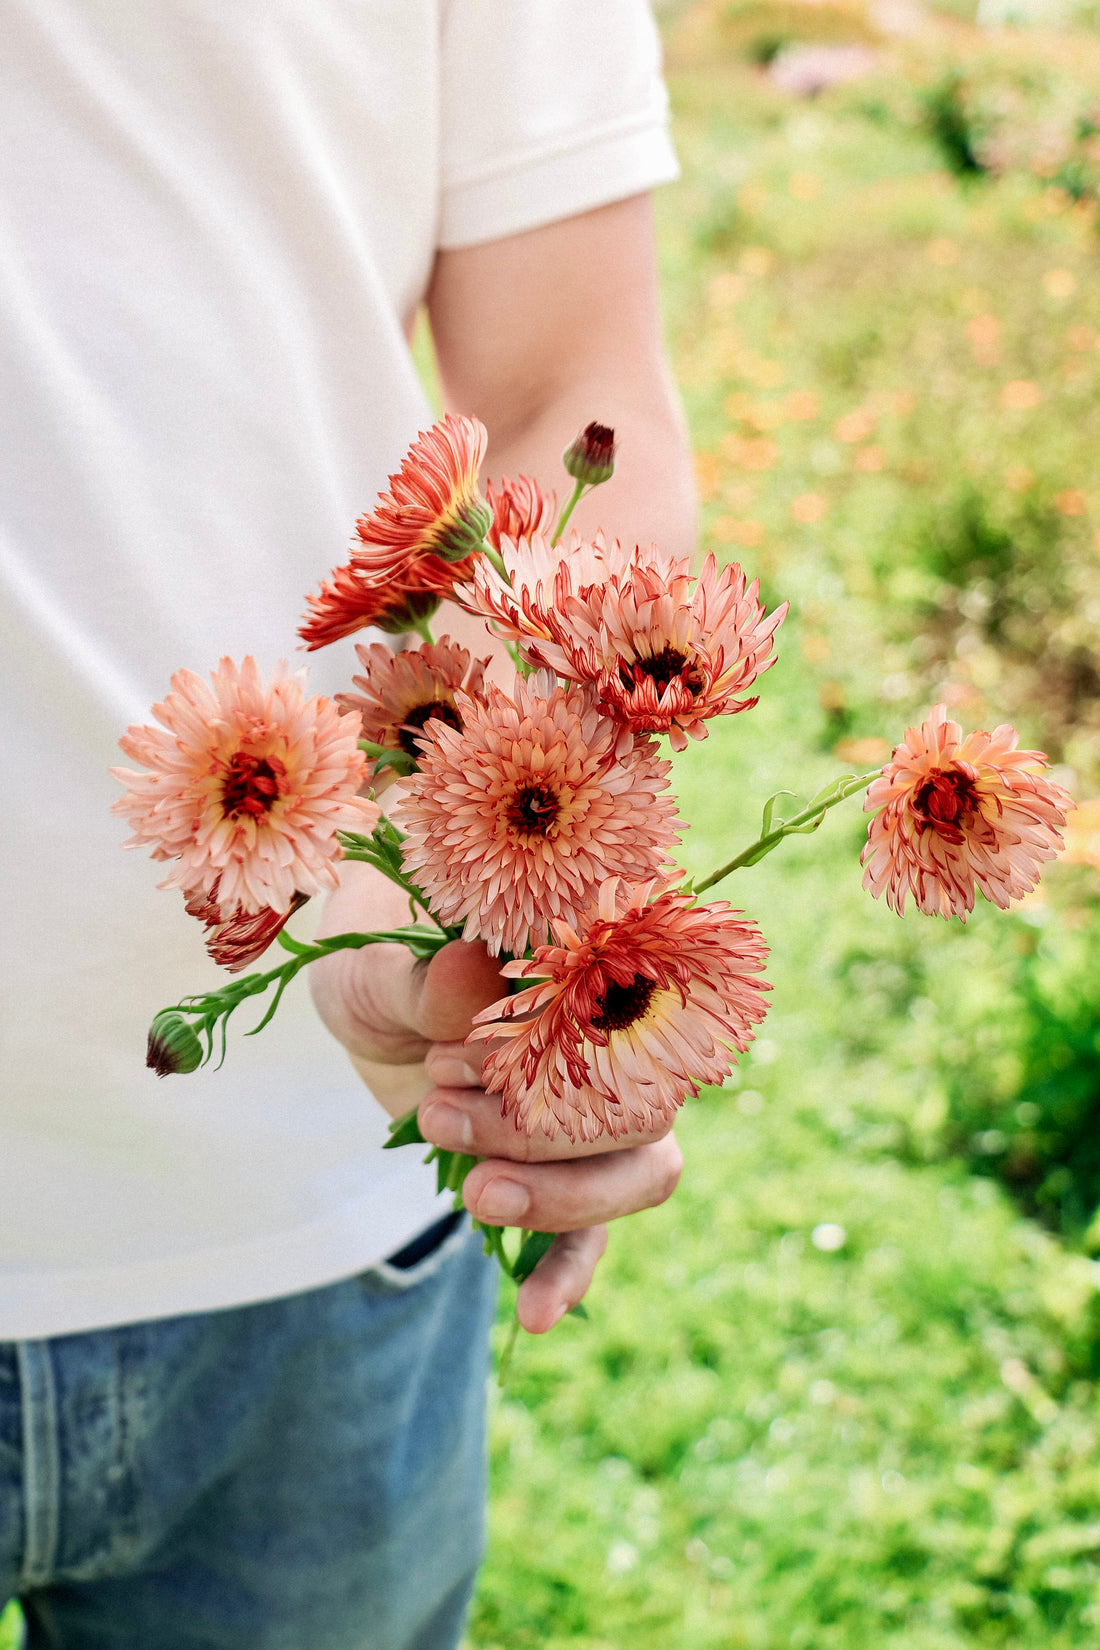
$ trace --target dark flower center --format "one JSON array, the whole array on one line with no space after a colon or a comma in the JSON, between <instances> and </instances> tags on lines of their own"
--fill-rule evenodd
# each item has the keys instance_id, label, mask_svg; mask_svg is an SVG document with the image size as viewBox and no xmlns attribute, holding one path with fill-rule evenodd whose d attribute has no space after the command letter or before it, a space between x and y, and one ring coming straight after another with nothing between
<instances>
[{"instance_id":1,"label":"dark flower center","mask_svg":"<svg viewBox=\"0 0 1100 1650\"><path fill-rule=\"evenodd\" d=\"M659 654L635 659L631 667L623 663L620 670L624 686L630 690L644 677L652 678L659 692L664 690L672 680L680 678L692 693L698 692L702 685L702 679L696 668L688 669L689 657L672 646L665 646Z\"/></svg>"},{"instance_id":2,"label":"dark flower center","mask_svg":"<svg viewBox=\"0 0 1100 1650\"><path fill-rule=\"evenodd\" d=\"M430 719L437 718L456 731L461 731L462 724L454 705L441 701L433 701L416 707L408 713L404 724L398 732L399 745L414 759L418 759L421 753L417 744L417 735Z\"/></svg>"},{"instance_id":3,"label":"dark flower center","mask_svg":"<svg viewBox=\"0 0 1100 1650\"><path fill-rule=\"evenodd\" d=\"M230 761L223 791L223 808L226 816L233 818L245 813L259 819L267 813L281 793L281 783L286 777L285 767L277 757L259 758L238 751Z\"/></svg>"},{"instance_id":4,"label":"dark flower center","mask_svg":"<svg viewBox=\"0 0 1100 1650\"><path fill-rule=\"evenodd\" d=\"M528 785L517 792L507 810L508 823L521 835L532 836L546 836L557 820L560 810L559 799L552 788L542 785Z\"/></svg>"},{"instance_id":5,"label":"dark flower center","mask_svg":"<svg viewBox=\"0 0 1100 1650\"><path fill-rule=\"evenodd\" d=\"M597 1012L593 1017L591 1023L594 1029L603 1032L625 1029L644 1017L656 988L656 981L636 973L628 986L611 982L601 997L597 999Z\"/></svg>"},{"instance_id":6,"label":"dark flower center","mask_svg":"<svg viewBox=\"0 0 1100 1650\"><path fill-rule=\"evenodd\" d=\"M914 809L926 824L957 828L960 817L973 809L975 801L972 781L959 770L934 774L919 787L914 798Z\"/></svg>"}]
</instances>

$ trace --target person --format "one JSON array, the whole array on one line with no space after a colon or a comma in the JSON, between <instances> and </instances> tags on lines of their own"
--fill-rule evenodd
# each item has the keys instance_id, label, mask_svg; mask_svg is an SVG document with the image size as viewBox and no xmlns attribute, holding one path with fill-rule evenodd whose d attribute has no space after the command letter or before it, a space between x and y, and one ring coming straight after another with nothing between
<instances>
[{"instance_id":1,"label":"person","mask_svg":"<svg viewBox=\"0 0 1100 1650\"><path fill-rule=\"evenodd\" d=\"M426 305L446 404L487 423L490 473L556 479L561 449L591 417L619 428L617 473L578 522L686 551L695 531L686 440L661 348L648 191L674 176L655 28L643 0L308 0L228 8L207 0L7 0L2 83L0 327L6 364L0 538L7 940L0 1137L0 1598L19 1597L33 1649L444 1650L459 1638L482 1542L484 1380L495 1273L466 1223L454 1224L417 1147L383 1153L386 1115L418 1101L426 1138L479 1156L464 1195L476 1217L562 1233L518 1297L523 1327L544 1332L585 1293L604 1244L604 1224L669 1196L680 1169L674 1138L629 1137L608 1151L526 1139L502 1122L464 1038L473 1014L501 994L496 968L480 946L451 945L424 967L382 949L334 958L285 1008L255 1044L232 1035L226 1064L158 1086L140 1058L153 1012L218 980L194 925L142 855L121 854L107 770L125 724L146 721L172 670L254 654L266 670L289 651L304 602L430 412L407 346L412 317ZM323 915L307 906L295 929L377 926L395 920L394 889L350 865ZM314 689L347 687L355 656L346 642L311 661Z\"/></svg>"}]
</instances>

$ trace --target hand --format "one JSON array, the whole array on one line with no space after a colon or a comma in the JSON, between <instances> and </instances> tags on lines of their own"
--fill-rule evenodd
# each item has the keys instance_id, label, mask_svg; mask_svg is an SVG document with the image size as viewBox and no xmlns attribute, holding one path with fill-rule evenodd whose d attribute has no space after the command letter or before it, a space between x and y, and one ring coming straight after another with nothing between
<instances>
[{"instance_id":1,"label":"hand","mask_svg":"<svg viewBox=\"0 0 1100 1650\"><path fill-rule=\"evenodd\" d=\"M309 969L317 1009L380 1101L396 1116L418 1103L421 1132L433 1144L485 1158L467 1176L463 1198L472 1215L485 1223L562 1233L520 1290L517 1308L522 1326L533 1333L543 1333L584 1296L606 1245L606 1221L664 1202L676 1187L683 1161L672 1134L638 1134L575 1146L565 1137L528 1136L500 1116L500 1100L480 1088L485 1044L463 1044L475 1014L505 995L505 983L483 945L454 942L425 964L415 964L405 947L387 945L337 953ZM399 890L363 865L344 866L341 889L329 902L322 927L324 933L397 926L407 919L407 905ZM501 1200L511 1194L511 1211Z\"/></svg>"},{"instance_id":2,"label":"hand","mask_svg":"<svg viewBox=\"0 0 1100 1650\"><path fill-rule=\"evenodd\" d=\"M517 1310L522 1327L533 1333L544 1333L584 1297L607 1242L606 1222L665 1201L678 1185L683 1156L672 1134L629 1134L618 1141L572 1144L566 1136L527 1135L501 1116L499 1099L480 1088L484 1044L435 1042L426 1057L427 1076L435 1084L418 1110L421 1133L435 1145L483 1158L469 1173L462 1189L466 1207L476 1219L490 1225L508 1225L561 1234L519 1291Z\"/></svg>"}]
</instances>

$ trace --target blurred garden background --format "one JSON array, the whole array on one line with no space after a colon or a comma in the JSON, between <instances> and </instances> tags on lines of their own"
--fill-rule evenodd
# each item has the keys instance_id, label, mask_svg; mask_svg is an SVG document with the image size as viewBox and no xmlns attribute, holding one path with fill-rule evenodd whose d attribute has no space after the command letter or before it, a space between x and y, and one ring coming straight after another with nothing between
<instances>
[{"instance_id":1,"label":"blurred garden background","mask_svg":"<svg viewBox=\"0 0 1100 1650\"><path fill-rule=\"evenodd\" d=\"M1100 1221L1100 806L1077 813L1070 857L1015 914L980 909L965 927L911 913L903 922L861 892L858 854L865 826L856 800L718 890L759 920L773 947L774 1000L761 1037L728 1086L687 1105L679 1130L688 1167L669 1206L618 1226L590 1299L591 1318L519 1345L506 1388L494 1396L492 1541L469 1640L479 1650L883 1650L1096 1646L1100 1639ZM1012 719L1080 800L1100 796L1100 37L1091 14L1001 2L923 10L910 0L687 0L660 8L684 181L658 199L669 337L696 447L706 547L760 575L768 604L793 604L756 711L720 722L677 763L691 870L707 871L756 834L763 800L782 785L807 794L836 775L881 763L909 723L943 698L966 729Z\"/></svg>"},{"instance_id":2,"label":"blurred garden background","mask_svg":"<svg viewBox=\"0 0 1100 1650\"><path fill-rule=\"evenodd\" d=\"M727 1086L687 1105L679 1130L688 1166L672 1203L617 1227L582 1320L519 1344L505 1388L493 1392L493 1532L469 1639L480 1650L958 1650L975 1645L1061 1650L1100 1644L1100 922L1100 596L1100 13L1045 0L947 0L685 0L660 7L684 181L658 199L669 338L694 437L706 547L760 575L768 605L793 604L756 711L721 721L677 762L690 870L707 871L756 834L762 802L780 786L808 794L838 774L877 766L911 722L942 698L967 729L1012 719L1080 801L1068 856L1014 915L979 909L966 927L912 914L902 922L860 891L858 800L718 890L758 919L772 945L773 1004L762 1035ZM12 1612L0 1624L0 1650L15 1645Z\"/></svg>"}]
</instances>

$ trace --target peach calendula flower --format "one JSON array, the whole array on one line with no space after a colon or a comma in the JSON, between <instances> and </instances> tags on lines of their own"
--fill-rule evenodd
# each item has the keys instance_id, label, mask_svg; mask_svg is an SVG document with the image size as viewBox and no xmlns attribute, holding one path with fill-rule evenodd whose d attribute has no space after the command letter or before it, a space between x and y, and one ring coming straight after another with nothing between
<instances>
[{"instance_id":1,"label":"peach calendula flower","mask_svg":"<svg viewBox=\"0 0 1100 1650\"><path fill-rule=\"evenodd\" d=\"M307 597L311 609L299 631L308 648L318 648L369 624L396 634L416 627L470 570L462 565L481 549L492 516L478 489L478 472L485 455L487 433L479 420L447 414L427 432L421 432L372 513L356 522L357 539L347 564L336 570L317 596Z\"/></svg>"},{"instance_id":2,"label":"peach calendula flower","mask_svg":"<svg viewBox=\"0 0 1100 1650\"><path fill-rule=\"evenodd\" d=\"M723 902L698 907L687 893L664 890L651 899L653 885L624 889L613 879L602 885L597 903L576 927L554 924L555 945L540 946L531 959L506 963L504 975L541 981L479 1013L470 1039L494 1041L483 1069L487 1091L501 1094L503 1116L512 1115L518 1129L591 1141L669 1124L680 1104L704 1083L720 1083L732 1067L731 1048L744 1052L765 1012L768 984L759 978L769 951L757 927Z\"/></svg>"},{"instance_id":3,"label":"peach calendula flower","mask_svg":"<svg viewBox=\"0 0 1100 1650\"><path fill-rule=\"evenodd\" d=\"M363 739L389 750L402 750L416 762L420 755L418 741L428 720L435 718L458 730L462 725L454 696L460 690L475 698L481 694L488 659L472 660L468 651L444 637L437 643L394 653L385 644L357 645L355 650L366 674L351 678L360 692L338 694L336 701L341 708L360 714Z\"/></svg>"},{"instance_id":4,"label":"peach calendula flower","mask_svg":"<svg viewBox=\"0 0 1100 1650\"><path fill-rule=\"evenodd\" d=\"M627 551L617 539L609 538L600 530L589 540L574 529L555 547L541 530L515 540L503 536L498 547L506 578L486 559L473 563L469 582L457 588L453 598L467 610L493 621L501 634L518 643L530 663L549 664L541 655L543 643L550 644L556 660L565 660L561 649L553 645L557 630L556 608L559 600L612 583L616 586L637 566L661 568L667 578L688 575L689 558L674 560L651 545Z\"/></svg>"},{"instance_id":5,"label":"peach calendula flower","mask_svg":"<svg viewBox=\"0 0 1100 1650\"><path fill-rule=\"evenodd\" d=\"M465 939L484 938L492 952L520 953L546 938L550 921L574 922L609 875L644 881L667 867L667 851L677 840L675 803L667 794L669 763L660 759L655 742L635 738L602 715L592 689L556 686L547 672L518 680L511 695L491 685L483 702L456 692L461 733L437 720L428 724L419 750L420 772L406 780L392 817L408 833L403 849L405 870L425 893L434 914L446 925L464 923Z\"/></svg>"},{"instance_id":6,"label":"peach calendula flower","mask_svg":"<svg viewBox=\"0 0 1100 1650\"><path fill-rule=\"evenodd\" d=\"M964 918L974 907L976 889L1002 909L1037 886L1040 864L1055 857L1062 846L1061 830L1074 801L1064 789L1043 776L1048 762L1042 752L1017 749L1018 733L1009 724L963 736L959 724L946 718L946 706L939 704L920 727L910 727L883 772L869 787L864 809L873 815L860 861L865 865L864 885L876 898L885 893L889 906L901 915L910 892L918 908L927 913Z\"/></svg>"},{"instance_id":7,"label":"peach calendula flower","mask_svg":"<svg viewBox=\"0 0 1100 1650\"><path fill-rule=\"evenodd\" d=\"M772 636L788 611L786 602L766 618L757 580L750 584L736 562L719 571L714 556L708 554L698 579L692 577L688 558L668 559L652 548L628 553L615 541L572 541L559 552L537 537L502 553L512 589L490 568L478 565L459 599L519 640L524 656L564 677L594 684L607 712L637 731L668 733L674 750L685 749L688 737L705 738L710 717L750 709L758 699L740 697L774 661Z\"/></svg>"},{"instance_id":8,"label":"peach calendula flower","mask_svg":"<svg viewBox=\"0 0 1100 1650\"><path fill-rule=\"evenodd\" d=\"M339 830L371 831L381 812L375 803L356 795L367 774L367 757L358 749L359 721L322 696L306 697L301 677L280 664L266 687L255 661L247 657L239 668L226 657L207 683L189 670L174 675L166 700L152 708L160 727L133 726L119 742L124 752L151 771L111 770L128 790L111 809L128 820L136 833L124 846L152 845L153 859L178 862L162 887L180 887L192 901L204 895L216 900L221 922L266 910L288 914L297 899L336 886L334 863L343 855L336 836Z\"/></svg>"},{"instance_id":9,"label":"peach calendula flower","mask_svg":"<svg viewBox=\"0 0 1100 1650\"><path fill-rule=\"evenodd\" d=\"M557 513L557 501L554 492L544 493L534 478L522 475L513 480L502 478L498 491L490 482L486 488L486 499L492 513L492 519L486 537L491 547L499 552L504 537L513 541L539 533L549 535L553 528Z\"/></svg>"},{"instance_id":10,"label":"peach calendula flower","mask_svg":"<svg viewBox=\"0 0 1100 1650\"><path fill-rule=\"evenodd\" d=\"M287 911L276 911L266 907L257 912L248 912L238 906L229 917L225 917L220 903L218 884L208 893L198 890L186 898L186 912L203 922L207 930L205 938L206 949L213 960L231 973L239 972L257 960L277 937L293 913L308 901L308 895L296 892Z\"/></svg>"}]
</instances>

